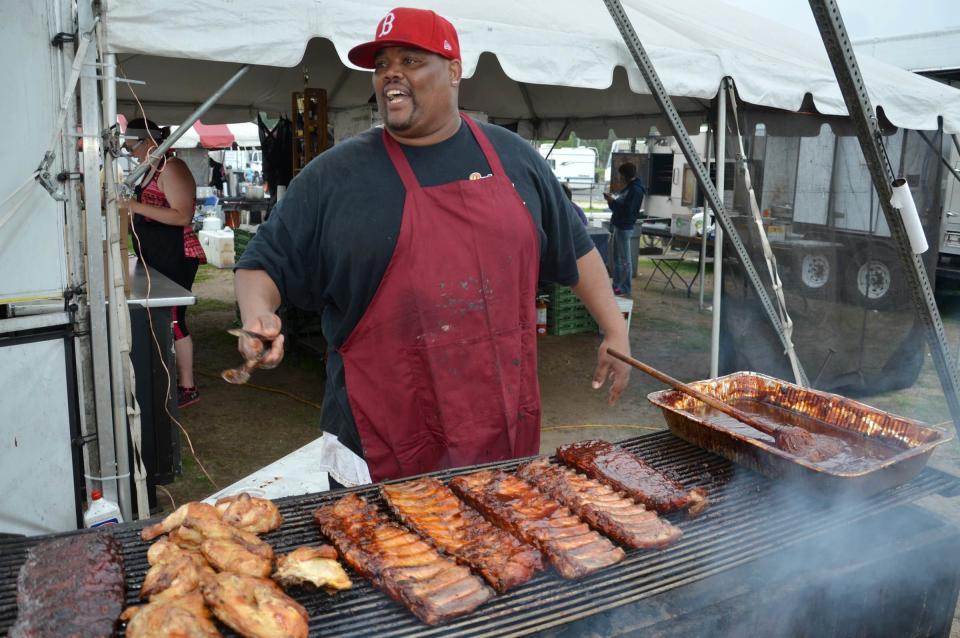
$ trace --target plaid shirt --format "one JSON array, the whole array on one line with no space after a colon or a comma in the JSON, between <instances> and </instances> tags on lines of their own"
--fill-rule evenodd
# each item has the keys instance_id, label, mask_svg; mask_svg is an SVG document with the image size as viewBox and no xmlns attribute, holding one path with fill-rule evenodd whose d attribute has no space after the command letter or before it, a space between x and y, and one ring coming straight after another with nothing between
<instances>
[{"instance_id":1,"label":"plaid shirt","mask_svg":"<svg viewBox=\"0 0 960 638\"><path fill-rule=\"evenodd\" d=\"M159 172L157 172L142 190L139 197L140 201L148 205L164 208L170 208L170 205L164 194L160 189L158 185ZM184 256L198 259L201 264L207 263L206 257L197 235L191 224L183 227L183 244Z\"/></svg>"}]
</instances>

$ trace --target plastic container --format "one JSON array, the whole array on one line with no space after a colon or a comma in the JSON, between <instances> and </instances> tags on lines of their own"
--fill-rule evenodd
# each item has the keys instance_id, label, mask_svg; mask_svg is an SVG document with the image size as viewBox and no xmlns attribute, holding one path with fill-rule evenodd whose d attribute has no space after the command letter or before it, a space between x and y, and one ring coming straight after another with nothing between
<instances>
[{"instance_id":1,"label":"plastic container","mask_svg":"<svg viewBox=\"0 0 960 638\"><path fill-rule=\"evenodd\" d=\"M235 244L233 231L228 228L216 230L201 230L198 234L199 241L204 251L208 264L218 268L231 268L235 262Z\"/></svg>"},{"instance_id":2,"label":"plastic container","mask_svg":"<svg viewBox=\"0 0 960 638\"><path fill-rule=\"evenodd\" d=\"M102 492L98 490L94 490L91 494L91 502L84 515L84 526L90 528L106 525L117 524L124 522L119 508L117 504L102 497Z\"/></svg>"},{"instance_id":3,"label":"plastic container","mask_svg":"<svg viewBox=\"0 0 960 638\"><path fill-rule=\"evenodd\" d=\"M221 230L223 226L223 222L219 216L214 211L210 211L204 216L202 229L206 231L217 231Z\"/></svg>"}]
</instances>

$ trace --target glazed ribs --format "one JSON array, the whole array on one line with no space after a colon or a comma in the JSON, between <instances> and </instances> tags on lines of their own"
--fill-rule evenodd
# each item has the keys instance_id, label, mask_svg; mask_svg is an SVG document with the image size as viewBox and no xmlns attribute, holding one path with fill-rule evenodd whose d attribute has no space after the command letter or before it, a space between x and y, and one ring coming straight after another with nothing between
<instances>
[{"instance_id":1,"label":"glazed ribs","mask_svg":"<svg viewBox=\"0 0 960 638\"><path fill-rule=\"evenodd\" d=\"M565 505L594 528L622 545L632 548L663 548L681 537L680 529L658 517L656 513L635 502L624 494L605 484L585 476L569 468L553 464L545 459L538 459L521 466L516 475L535 486L545 494Z\"/></svg>"},{"instance_id":2,"label":"glazed ribs","mask_svg":"<svg viewBox=\"0 0 960 638\"><path fill-rule=\"evenodd\" d=\"M392 521L383 512L359 495L351 494L314 512L314 518L323 532L335 545L344 559L352 568L406 607L425 623L434 624L469 613L494 595L493 591L467 568L439 554L435 548L412 532Z\"/></svg>"},{"instance_id":3,"label":"glazed ribs","mask_svg":"<svg viewBox=\"0 0 960 638\"><path fill-rule=\"evenodd\" d=\"M589 440L562 446L557 449L557 456L563 463L580 471L623 492L638 502L661 513L687 508L689 516L697 516L708 504L705 491L699 488L687 491L681 484L658 471L636 455L618 446L602 440Z\"/></svg>"},{"instance_id":4,"label":"glazed ribs","mask_svg":"<svg viewBox=\"0 0 960 638\"><path fill-rule=\"evenodd\" d=\"M510 534L493 526L475 511L465 505L440 480L433 478L422 478L398 484L382 485L381 492L391 509L402 522L460 561L474 568L498 592L503 592L514 586L527 582L542 565L539 550L522 543Z\"/></svg>"},{"instance_id":5,"label":"glazed ribs","mask_svg":"<svg viewBox=\"0 0 960 638\"><path fill-rule=\"evenodd\" d=\"M81 534L40 543L29 550L26 560L20 570L17 583L18 617L9 634L11 638L63 636L113 637L124 603L126 591L123 560L120 543L110 534L102 532Z\"/></svg>"},{"instance_id":6,"label":"glazed ribs","mask_svg":"<svg viewBox=\"0 0 960 638\"><path fill-rule=\"evenodd\" d=\"M625 557L624 551L593 530L561 504L546 497L525 481L499 470L485 470L471 474L454 477L449 484L453 491L495 524L541 550L563 578L577 578L620 561Z\"/></svg>"}]
</instances>

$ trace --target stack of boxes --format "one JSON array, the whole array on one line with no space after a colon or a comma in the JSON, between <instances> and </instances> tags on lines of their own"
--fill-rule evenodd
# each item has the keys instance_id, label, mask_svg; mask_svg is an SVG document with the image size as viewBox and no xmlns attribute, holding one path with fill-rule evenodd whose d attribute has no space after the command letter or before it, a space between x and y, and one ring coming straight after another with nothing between
<instances>
[{"instance_id":1,"label":"stack of boxes","mask_svg":"<svg viewBox=\"0 0 960 638\"><path fill-rule=\"evenodd\" d=\"M552 285L549 289L548 311L547 313L548 333L552 335L564 335L584 333L597 333L598 326L584 305L568 286Z\"/></svg>"}]
</instances>

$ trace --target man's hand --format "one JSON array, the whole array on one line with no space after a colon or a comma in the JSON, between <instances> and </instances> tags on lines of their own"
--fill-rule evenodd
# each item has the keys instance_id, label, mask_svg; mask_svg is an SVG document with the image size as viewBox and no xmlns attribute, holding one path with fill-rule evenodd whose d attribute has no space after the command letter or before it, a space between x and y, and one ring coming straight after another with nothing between
<instances>
[{"instance_id":1,"label":"man's hand","mask_svg":"<svg viewBox=\"0 0 960 638\"><path fill-rule=\"evenodd\" d=\"M623 334L605 337L598 350L598 362L593 377L592 387L596 390L601 388L607 379L611 380L608 398L608 405L612 406L616 404L628 383L631 371L631 367L626 363L607 354L607 348L626 353L630 352L629 340L625 332Z\"/></svg>"},{"instance_id":2,"label":"man's hand","mask_svg":"<svg viewBox=\"0 0 960 638\"><path fill-rule=\"evenodd\" d=\"M281 320L275 313L261 314L250 321L244 323L243 329L260 334L273 341L266 342L249 336L240 337L238 349L247 361L256 362L259 369L269 369L274 368L282 361L284 354L284 338L281 332Z\"/></svg>"}]
</instances>

